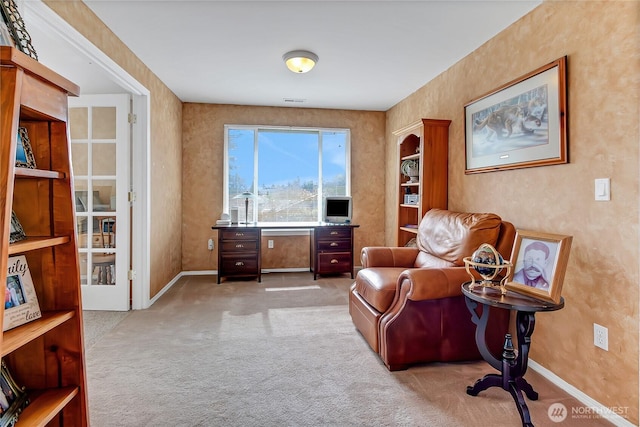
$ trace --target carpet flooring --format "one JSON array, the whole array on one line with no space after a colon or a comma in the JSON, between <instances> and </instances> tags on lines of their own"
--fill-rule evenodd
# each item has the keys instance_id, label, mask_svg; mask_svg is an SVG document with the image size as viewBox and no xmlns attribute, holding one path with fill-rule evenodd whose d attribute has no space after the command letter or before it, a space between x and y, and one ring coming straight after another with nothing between
<instances>
[{"instance_id":1,"label":"carpet flooring","mask_svg":"<svg viewBox=\"0 0 640 427\"><path fill-rule=\"evenodd\" d=\"M347 297L351 280L346 276L313 280L310 273L271 273L262 275L262 281L226 281L217 286L215 276L184 276L149 309L131 312L111 323L87 349L87 370L90 418L93 427L192 426L408 426L458 427L521 426L520 418L510 394L494 387L474 397L465 394L466 387L493 370L484 361L444 364L438 363L415 366L405 371L389 372L355 329L348 314ZM527 401L535 426L611 426L602 418L572 416L571 409L585 406L530 369L525 377L541 395L538 401ZM568 417L561 423L552 422L548 415L550 405L562 403L568 409ZM101 321L98 316L84 319L88 324Z\"/></svg>"}]
</instances>

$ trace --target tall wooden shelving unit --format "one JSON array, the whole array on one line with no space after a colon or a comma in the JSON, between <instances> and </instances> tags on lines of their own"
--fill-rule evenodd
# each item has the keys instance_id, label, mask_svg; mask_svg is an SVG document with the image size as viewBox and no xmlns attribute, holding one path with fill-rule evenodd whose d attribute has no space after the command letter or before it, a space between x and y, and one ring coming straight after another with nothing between
<instances>
[{"instance_id":1,"label":"tall wooden shelving unit","mask_svg":"<svg viewBox=\"0 0 640 427\"><path fill-rule=\"evenodd\" d=\"M80 94L78 87L13 47L0 46L1 69L0 154L0 208L1 234L0 279L6 284L9 256L22 255L26 257L42 314L41 318L4 332L0 335L0 351L15 381L26 389L31 402L19 416L17 426L88 426L87 396L78 256L74 212L73 183L68 125L67 96ZM27 129L38 169L15 167L16 145L19 125ZM11 213L13 209L24 229L27 239L9 245ZM0 323L4 316L4 305L0 310Z\"/></svg>"},{"instance_id":2,"label":"tall wooden shelving unit","mask_svg":"<svg viewBox=\"0 0 640 427\"><path fill-rule=\"evenodd\" d=\"M448 144L450 120L424 119L394 132L398 140L398 181L397 202L398 206L397 225L397 246L405 246L411 239L416 237L420 220L429 209L436 208L446 209L448 204ZM419 178L417 183L411 183L408 178L402 174L400 167L403 161L408 159L415 159L419 161ZM417 204L405 204L404 200L406 194L417 195L419 200Z\"/></svg>"}]
</instances>

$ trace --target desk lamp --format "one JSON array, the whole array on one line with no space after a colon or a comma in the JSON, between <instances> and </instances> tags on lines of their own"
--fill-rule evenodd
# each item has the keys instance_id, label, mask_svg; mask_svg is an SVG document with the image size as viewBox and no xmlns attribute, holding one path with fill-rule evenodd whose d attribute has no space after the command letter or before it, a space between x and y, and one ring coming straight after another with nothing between
<instances>
[{"instance_id":1,"label":"desk lamp","mask_svg":"<svg viewBox=\"0 0 640 427\"><path fill-rule=\"evenodd\" d=\"M253 196L251 192L247 191L246 191L241 194L244 198L245 196L245 224L248 224L248 210L249 198L252 198Z\"/></svg>"}]
</instances>

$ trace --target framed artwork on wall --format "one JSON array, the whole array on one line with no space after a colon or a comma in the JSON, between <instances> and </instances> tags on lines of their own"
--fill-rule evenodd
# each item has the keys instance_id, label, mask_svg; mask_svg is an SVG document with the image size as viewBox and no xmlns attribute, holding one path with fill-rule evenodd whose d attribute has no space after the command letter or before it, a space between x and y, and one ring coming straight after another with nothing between
<instances>
[{"instance_id":1,"label":"framed artwork on wall","mask_svg":"<svg viewBox=\"0 0 640 427\"><path fill-rule=\"evenodd\" d=\"M560 302L562 287L572 241L572 236L561 235L522 230L517 230L515 242L511 256L511 261L514 266L509 275L505 287L510 290L543 300L553 302L557 304Z\"/></svg>"},{"instance_id":2,"label":"framed artwork on wall","mask_svg":"<svg viewBox=\"0 0 640 427\"><path fill-rule=\"evenodd\" d=\"M500 87L465 105L465 126L466 174L568 163L566 69L566 55Z\"/></svg>"}]
</instances>

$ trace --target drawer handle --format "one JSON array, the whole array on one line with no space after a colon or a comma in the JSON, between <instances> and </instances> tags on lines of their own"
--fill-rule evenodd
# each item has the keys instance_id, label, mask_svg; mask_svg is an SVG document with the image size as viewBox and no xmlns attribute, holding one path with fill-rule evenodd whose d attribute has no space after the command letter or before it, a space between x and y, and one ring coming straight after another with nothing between
<instances>
[{"instance_id":1,"label":"drawer handle","mask_svg":"<svg viewBox=\"0 0 640 427\"><path fill-rule=\"evenodd\" d=\"M244 266L244 262L240 261L237 261L235 264L235 266Z\"/></svg>"},{"instance_id":2,"label":"drawer handle","mask_svg":"<svg viewBox=\"0 0 640 427\"><path fill-rule=\"evenodd\" d=\"M335 242L331 242L330 245L330 246L335 247L339 245L339 244Z\"/></svg>"},{"instance_id":3,"label":"drawer handle","mask_svg":"<svg viewBox=\"0 0 640 427\"><path fill-rule=\"evenodd\" d=\"M337 235L340 233L336 231L331 231L330 234L333 235Z\"/></svg>"},{"instance_id":4,"label":"drawer handle","mask_svg":"<svg viewBox=\"0 0 640 427\"><path fill-rule=\"evenodd\" d=\"M242 248L245 246L242 244L236 244L235 247L238 248Z\"/></svg>"},{"instance_id":5,"label":"drawer handle","mask_svg":"<svg viewBox=\"0 0 640 427\"><path fill-rule=\"evenodd\" d=\"M238 236L244 236L244 233L240 232L236 232L235 235Z\"/></svg>"},{"instance_id":6,"label":"drawer handle","mask_svg":"<svg viewBox=\"0 0 640 427\"><path fill-rule=\"evenodd\" d=\"M333 259L329 262L332 264L337 264L340 262L336 259Z\"/></svg>"}]
</instances>

